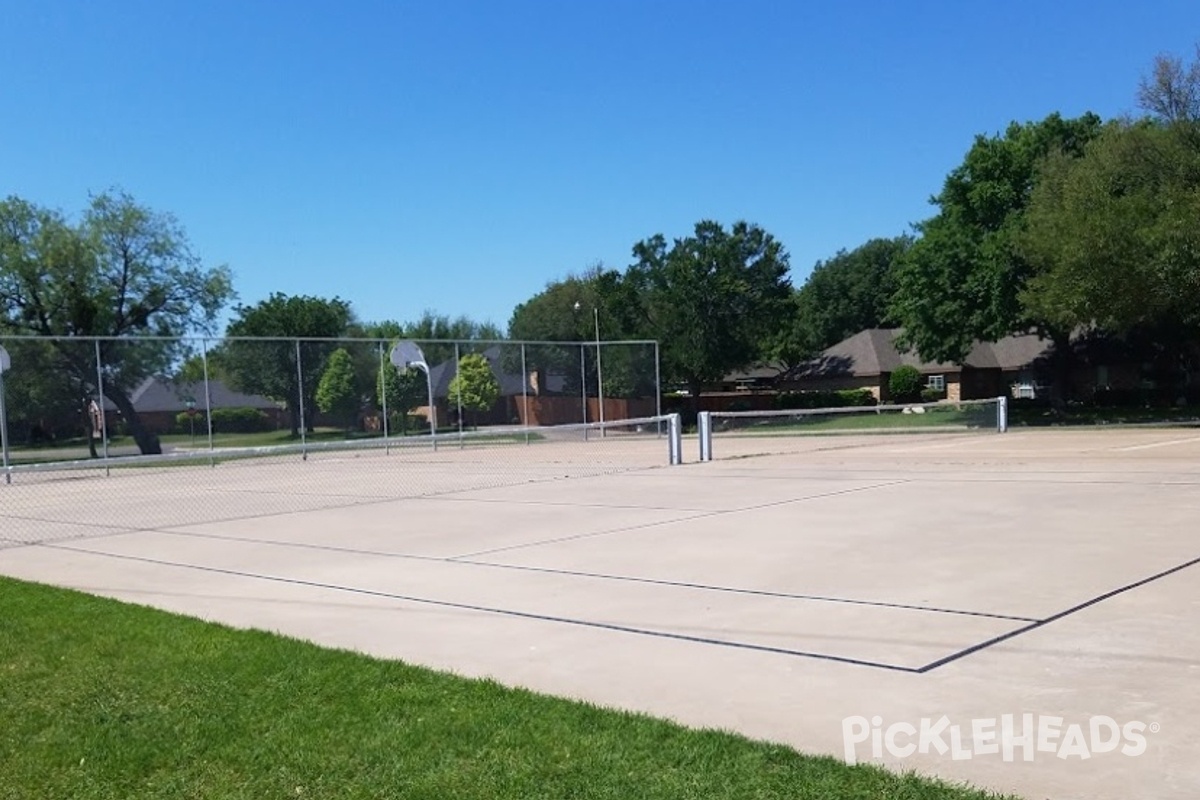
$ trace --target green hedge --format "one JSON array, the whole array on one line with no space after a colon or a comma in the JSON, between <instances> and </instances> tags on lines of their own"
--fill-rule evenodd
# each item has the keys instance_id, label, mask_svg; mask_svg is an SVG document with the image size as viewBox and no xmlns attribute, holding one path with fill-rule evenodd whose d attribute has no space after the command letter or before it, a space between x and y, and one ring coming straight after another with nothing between
<instances>
[{"instance_id":1,"label":"green hedge","mask_svg":"<svg viewBox=\"0 0 1200 800\"><path fill-rule=\"evenodd\" d=\"M776 396L776 406L782 410L792 410L849 407L863 407L877 405L877 399L868 389L856 389L854 390L785 392Z\"/></svg>"},{"instance_id":2,"label":"green hedge","mask_svg":"<svg viewBox=\"0 0 1200 800\"><path fill-rule=\"evenodd\" d=\"M235 407L231 408L220 408L212 410L213 433L253 433L274 430L276 426L269 415L258 409L247 407ZM174 418L178 429L185 432L190 431L193 420L197 430L207 426L204 411L198 411L193 418L183 411Z\"/></svg>"}]
</instances>

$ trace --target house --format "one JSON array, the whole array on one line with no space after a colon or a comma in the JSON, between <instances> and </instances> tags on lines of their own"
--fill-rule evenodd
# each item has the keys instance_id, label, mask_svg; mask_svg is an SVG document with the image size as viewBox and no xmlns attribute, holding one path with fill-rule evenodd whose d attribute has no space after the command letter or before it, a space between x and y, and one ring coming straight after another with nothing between
<instances>
[{"instance_id":1,"label":"house","mask_svg":"<svg viewBox=\"0 0 1200 800\"><path fill-rule=\"evenodd\" d=\"M492 408L485 412L464 412L464 422L474 425L511 425L532 426L579 423L598 421L600 417L599 400L593 391L586 398L580 388L577 360L572 369L535 368L522 375L521 365L506 357L503 345L491 345L479 353L487 360L499 384L500 396ZM435 419L438 426L453 425L458 413L457 405L450 402L450 384L458 368L452 358L431 367L430 376L435 404ZM642 398L604 397L604 417L607 421L654 415L655 401L654 397ZM429 418L428 404L415 408L415 413ZM508 354L517 352L510 346Z\"/></svg>"},{"instance_id":2,"label":"house","mask_svg":"<svg viewBox=\"0 0 1200 800\"><path fill-rule=\"evenodd\" d=\"M994 343L977 342L962 364L926 361L913 351L903 352L897 343L903 329L866 329L824 350L821 354L790 371L775 384L779 390L818 390L867 389L881 402L890 400L889 381L892 372L905 365L914 367L923 375L926 388L943 393L947 400L987 398L1008 394L1018 397L1036 392L1038 366L1050 349L1050 342L1033 334L1010 336Z\"/></svg>"},{"instance_id":3,"label":"house","mask_svg":"<svg viewBox=\"0 0 1200 800\"><path fill-rule=\"evenodd\" d=\"M164 378L150 377L142 381L130 395L132 405L146 429L154 434L163 434L177 430L177 416L192 408L198 413L197 420L203 420L202 414L208 402L213 410L235 408L253 408L266 414L276 427L283 425L283 406L267 397L239 392L216 380L209 380L207 395L204 382L175 383ZM109 426L115 426L120 420L119 414L111 399L106 397L104 405Z\"/></svg>"}]
</instances>

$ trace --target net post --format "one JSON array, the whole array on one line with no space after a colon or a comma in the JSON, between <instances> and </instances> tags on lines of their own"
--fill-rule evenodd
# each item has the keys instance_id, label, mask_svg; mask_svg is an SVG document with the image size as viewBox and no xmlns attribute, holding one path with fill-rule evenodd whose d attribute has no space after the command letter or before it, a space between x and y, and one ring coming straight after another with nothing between
<instances>
[{"instance_id":1,"label":"net post","mask_svg":"<svg viewBox=\"0 0 1200 800\"><path fill-rule=\"evenodd\" d=\"M670 465L675 466L682 464L682 430L681 415L678 413L673 413L667 417L668 428L669 460Z\"/></svg>"},{"instance_id":2,"label":"net post","mask_svg":"<svg viewBox=\"0 0 1200 800\"><path fill-rule=\"evenodd\" d=\"M1008 430L1008 400L1007 396L1001 396L997 398L998 403L997 412L997 433L1006 433Z\"/></svg>"},{"instance_id":3,"label":"net post","mask_svg":"<svg viewBox=\"0 0 1200 800\"><path fill-rule=\"evenodd\" d=\"M712 461L712 432L711 411L700 411L697 418L699 441L699 458L701 462Z\"/></svg>"}]
</instances>

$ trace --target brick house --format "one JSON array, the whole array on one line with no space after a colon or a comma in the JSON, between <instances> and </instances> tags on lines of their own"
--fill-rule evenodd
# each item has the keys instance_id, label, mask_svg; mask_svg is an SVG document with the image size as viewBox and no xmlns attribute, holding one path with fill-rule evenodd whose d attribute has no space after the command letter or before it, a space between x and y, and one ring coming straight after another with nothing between
<instances>
[{"instance_id":1,"label":"brick house","mask_svg":"<svg viewBox=\"0 0 1200 800\"><path fill-rule=\"evenodd\" d=\"M205 385L201 382L175 383L165 379L152 377L144 380L129 396L134 409L148 431L159 435L175 431L177 415L188 411L190 401L199 414L196 419L201 421L206 402ZM284 424L283 405L261 395L247 394L233 390L220 381L211 379L208 384L208 399L213 410L235 408L253 408L264 413L277 428ZM120 415L110 399L104 398L108 426L115 427L120 421Z\"/></svg>"}]
</instances>

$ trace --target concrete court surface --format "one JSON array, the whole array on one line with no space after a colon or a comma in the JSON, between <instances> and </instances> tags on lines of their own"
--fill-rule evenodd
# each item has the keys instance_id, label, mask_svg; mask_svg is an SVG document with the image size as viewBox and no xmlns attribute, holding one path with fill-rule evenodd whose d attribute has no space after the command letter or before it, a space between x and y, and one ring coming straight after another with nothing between
<instances>
[{"instance_id":1,"label":"concrete court surface","mask_svg":"<svg viewBox=\"0 0 1200 800\"><path fill-rule=\"evenodd\" d=\"M442 470L463 480L395 499L375 496L396 474L345 463L343 492L372 498L332 507L284 493L236 492L250 473L206 488L202 507L231 513L206 515L165 495L139 512L140 525L123 525L117 510L143 500L117 496L106 479L75 480L53 509L48 495L0 496L0 544L1 573L443 669L793 745L804 751L847 758L845 726L865 740L851 747L854 758L1036 798L1192 798L1200 796L1200 540L1200 429L1141 429L818 437L717 436L713 463L647 467L664 460L656 445L621 468L618 461L567 480L547 480L554 470L531 462L520 484L506 484L501 456L489 467L495 477L473 483L449 462ZM1005 714L1015 717L1016 734L1047 735L1046 750L1017 743L1011 756L986 751ZM921 752L888 751L881 736L892 727L896 748L915 743L923 721L941 733ZM92 508L94 529L79 528L80 508ZM30 523L47 534L29 538Z\"/></svg>"}]
</instances>

